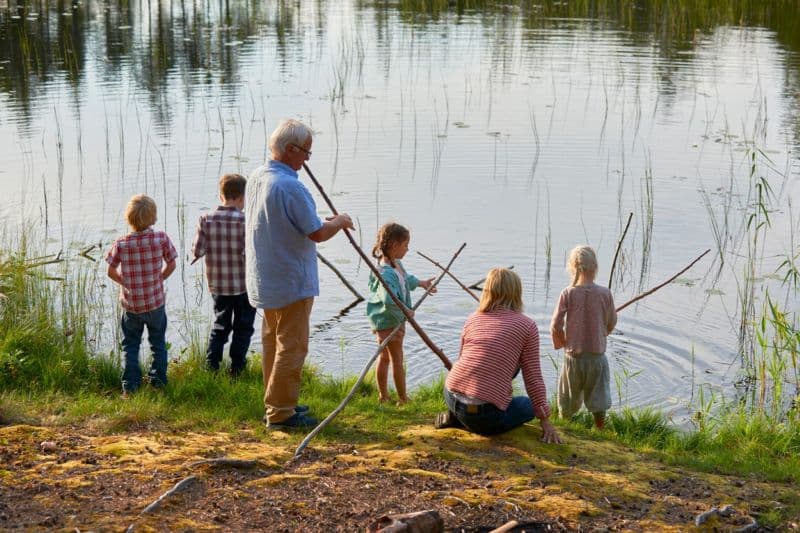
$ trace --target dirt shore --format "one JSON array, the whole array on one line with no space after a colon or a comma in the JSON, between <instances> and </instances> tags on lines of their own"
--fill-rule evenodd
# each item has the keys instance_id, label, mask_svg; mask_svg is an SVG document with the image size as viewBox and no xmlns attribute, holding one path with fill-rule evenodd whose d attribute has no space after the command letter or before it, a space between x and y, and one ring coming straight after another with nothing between
<instances>
[{"instance_id":1,"label":"dirt shore","mask_svg":"<svg viewBox=\"0 0 800 533\"><path fill-rule=\"evenodd\" d=\"M8 425L0 427L0 530L139 531L161 530L364 531L369 523L383 515L433 509L440 514L448 531L489 531L511 520L532 523L527 531L595 531L618 530L647 531L684 531L693 529L696 516L714 507L730 504L735 511L731 516L712 518L708 525L719 530L733 530L754 520L778 530L797 528L798 490L793 486L685 470L616 444L566 435L565 446L544 445L538 441L538 427L526 426L501 437L485 438L454 429L437 431L429 427L410 427L391 441L365 445L313 444L299 461L288 463L299 437L280 432L257 435L253 432L168 434L157 432L103 434L86 427ZM142 511L178 482L195 475L184 491L169 497L153 512ZM196 462L212 458L231 458L249 462L235 466Z\"/></svg>"}]
</instances>

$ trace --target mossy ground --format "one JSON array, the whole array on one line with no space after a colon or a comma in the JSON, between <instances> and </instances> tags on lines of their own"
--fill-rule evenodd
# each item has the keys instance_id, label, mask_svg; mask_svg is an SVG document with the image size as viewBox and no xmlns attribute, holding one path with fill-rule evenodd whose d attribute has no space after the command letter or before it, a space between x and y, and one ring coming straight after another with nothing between
<instances>
[{"instance_id":1,"label":"mossy ground","mask_svg":"<svg viewBox=\"0 0 800 533\"><path fill-rule=\"evenodd\" d=\"M612 530L683 531L692 529L695 516L713 507L732 503L737 515L711 525L724 530L744 523L749 515L763 525L783 529L794 527L800 516L800 495L792 484L694 471L665 463L661 454L639 452L595 433L563 428L564 446L541 444L538 424L528 424L504 435L487 438L456 429L434 430L429 413L415 411L413 406L383 408L401 413L406 425L393 431L369 432L372 439L339 438L337 434L353 436L364 419L357 411L345 410L325 439L313 442L298 461L289 462L304 434L265 430L257 421L241 424L233 431L186 431L165 424L121 432L87 418L80 424L64 424L56 418L8 423L0 428L0 529L124 530L133 523L136 530L281 530L294 531L361 530L381 515L437 509L449 530L486 531L512 520L535 521L556 530L607 528ZM143 515L142 510L180 480L195 474L199 479L190 489L167 500L159 510ZM221 457L256 461L255 468L239 469L192 464L199 460Z\"/></svg>"}]
</instances>

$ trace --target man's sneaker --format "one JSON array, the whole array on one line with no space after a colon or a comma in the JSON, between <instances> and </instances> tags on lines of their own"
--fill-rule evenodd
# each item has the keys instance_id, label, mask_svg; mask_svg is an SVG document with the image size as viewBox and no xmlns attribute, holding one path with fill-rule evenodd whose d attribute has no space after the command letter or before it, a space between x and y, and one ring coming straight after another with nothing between
<instances>
[{"instance_id":1,"label":"man's sneaker","mask_svg":"<svg viewBox=\"0 0 800 533\"><path fill-rule=\"evenodd\" d=\"M267 426L270 429L280 429L303 428L307 428L314 427L318 424L318 420L304 414L296 413L282 422L269 422Z\"/></svg>"},{"instance_id":2,"label":"man's sneaker","mask_svg":"<svg viewBox=\"0 0 800 533\"><path fill-rule=\"evenodd\" d=\"M453 413L448 410L448 411L438 413L435 418L434 425L435 429L454 428L460 428L464 426L456 417Z\"/></svg>"},{"instance_id":3,"label":"man's sneaker","mask_svg":"<svg viewBox=\"0 0 800 533\"><path fill-rule=\"evenodd\" d=\"M295 408L295 413L302 414L308 412L311 408L307 405L296 405Z\"/></svg>"}]
</instances>

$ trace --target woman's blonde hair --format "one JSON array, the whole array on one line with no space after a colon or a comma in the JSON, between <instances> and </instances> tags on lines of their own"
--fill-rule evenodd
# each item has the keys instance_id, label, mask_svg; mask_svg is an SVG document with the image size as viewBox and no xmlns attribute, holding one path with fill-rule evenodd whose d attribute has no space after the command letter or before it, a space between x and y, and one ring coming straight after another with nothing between
<instances>
[{"instance_id":1,"label":"woman's blonde hair","mask_svg":"<svg viewBox=\"0 0 800 533\"><path fill-rule=\"evenodd\" d=\"M142 231L155 224L157 217L157 209L155 201L147 195L141 194L132 197L128 202L125 213L125 217L129 225L136 231Z\"/></svg>"},{"instance_id":2,"label":"woman's blonde hair","mask_svg":"<svg viewBox=\"0 0 800 533\"><path fill-rule=\"evenodd\" d=\"M567 268L572 277L572 286L576 285L578 281L580 273L591 272L596 272L598 267L596 255L593 249L585 244L572 249L567 262Z\"/></svg>"},{"instance_id":3,"label":"woman's blonde hair","mask_svg":"<svg viewBox=\"0 0 800 533\"><path fill-rule=\"evenodd\" d=\"M405 227L397 223L391 222L383 225L379 230L376 237L376 241L373 247L372 252L373 257L379 260L384 259L388 259L388 253L393 243L402 243L410 240L410 231Z\"/></svg>"},{"instance_id":4,"label":"woman's blonde hair","mask_svg":"<svg viewBox=\"0 0 800 533\"><path fill-rule=\"evenodd\" d=\"M514 271L504 268L493 268L488 273L484 285L478 309L481 312L488 312L500 308L504 308L519 312L523 311L522 294L522 285L520 277Z\"/></svg>"}]
</instances>

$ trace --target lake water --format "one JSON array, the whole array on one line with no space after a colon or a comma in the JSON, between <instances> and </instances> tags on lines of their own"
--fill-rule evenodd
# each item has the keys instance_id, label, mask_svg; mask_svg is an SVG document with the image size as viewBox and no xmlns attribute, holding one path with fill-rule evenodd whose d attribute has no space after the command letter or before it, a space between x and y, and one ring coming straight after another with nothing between
<instances>
[{"instance_id":1,"label":"lake water","mask_svg":"<svg viewBox=\"0 0 800 533\"><path fill-rule=\"evenodd\" d=\"M549 319L560 290L569 282L563 261L573 245L588 243L599 252L599 282L606 285L617 242L630 212L634 215L617 264L613 290L618 304L671 277L708 248L712 252L675 282L621 312L608 349L613 371L620 379L615 405L653 406L682 417L701 383L728 395L740 373L740 286L748 263L743 234L754 203L749 150L759 149L757 172L772 186L771 226L755 265L759 282L769 281L784 256L792 253L797 220L791 211L800 175L800 16L793 2L774 0L745 13L721 1L719 10L667 12L663 2L597 2L592 9L559 3L428 2L425 9L412 9L407 2L336 1L250 2L43 2L24 5L0 0L0 211L7 229L33 221L52 250L76 251L124 233L123 211L129 196L143 191L157 199L160 227L169 232L184 258L169 284L170 341L184 347L193 328L205 334L212 306L199 265L191 266L187 257L198 215L217 204L216 181L222 172L249 173L265 161L267 137L281 118L299 118L316 130L310 166L338 208L358 221L357 237L369 251L378 226L391 218L411 228L412 239L406 269L419 276L434 276L438 270L414 252L421 251L444 264L462 243L468 244L451 271L468 285L482 279L489 267L513 265L524 281L526 311L540 323L545 382L552 393L561 356L549 343ZM376 348L361 304L341 313L353 298L330 270L320 264L322 289L313 311L310 361L332 375L357 373ZM457 358L461 325L476 304L447 278L417 313L418 322L451 359ZM342 235L318 248L364 294L368 270ZM442 365L413 332L405 339L409 384L428 382L443 373ZM110 318L116 293L109 283L101 299ZM320 216L330 213L315 190Z\"/></svg>"}]
</instances>

